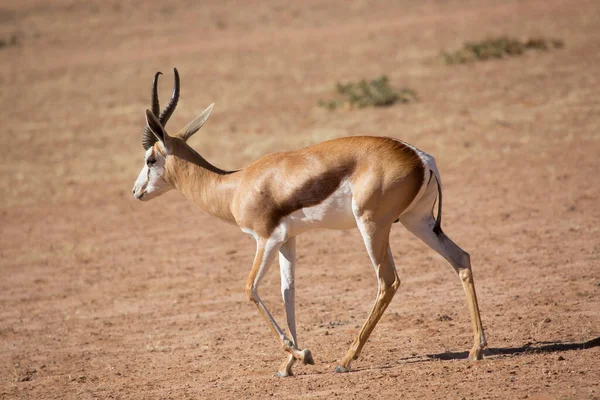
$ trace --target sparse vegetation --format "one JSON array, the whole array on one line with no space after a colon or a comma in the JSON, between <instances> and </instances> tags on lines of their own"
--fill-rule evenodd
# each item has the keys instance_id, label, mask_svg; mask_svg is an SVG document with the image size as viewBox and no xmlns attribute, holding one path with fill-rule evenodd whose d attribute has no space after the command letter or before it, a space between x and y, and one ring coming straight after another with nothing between
<instances>
[{"instance_id":1,"label":"sparse vegetation","mask_svg":"<svg viewBox=\"0 0 600 400\"><path fill-rule=\"evenodd\" d=\"M390 86L388 76L382 75L381 77L368 81L364 79L358 82L336 83L336 92L344 97L342 99L320 100L319 105L330 110L334 110L340 108L351 108L380 107L393 105L398 102L402 103L406 103L417 100L417 95L413 90L406 88L396 89Z\"/></svg>"},{"instance_id":2,"label":"sparse vegetation","mask_svg":"<svg viewBox=\"0 0 600 400\"><path fill-rule=\"evenodd\" d=\"M6 38L0 38L0 49L4 48L9 47L17 46L19 43L17 35L13 34L14 35L10 35L10 37Z\"/></svg>"},{"instance_id":3,"label":"sparse vegetation","mask_svg":"<svg viewBox=\"0 0 600 400\"><path fill-rule=\"evenodd\" d=\"M531 38L524 41L506 37L496 38L488 39L477 42L466 42L461 49L449 52L442 51L441 56L443 61L447 64L462 64L477 61L502 58L506 56L514 56L523 54L526 50L539 50L546 51L552 49L564 48L564 42L559 39Z\"/></svg>"}]
</instances>

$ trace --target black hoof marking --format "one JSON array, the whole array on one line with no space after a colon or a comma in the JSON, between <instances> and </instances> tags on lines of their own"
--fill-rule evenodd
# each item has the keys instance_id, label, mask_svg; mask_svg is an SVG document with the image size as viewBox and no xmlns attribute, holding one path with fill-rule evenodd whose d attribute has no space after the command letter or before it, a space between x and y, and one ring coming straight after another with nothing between
<instances>
[{"instance_id":1,"label":"black hoof marking","mask_svg":"<svg viewBox=\"0 0 600 400\"><path fill-rule=\"evenodd\" d=\"M310 350L306 349L305 352L303 360L303 364L307 365L314 365L314 360L310 351Z\"/></svg>"}]
</instances>

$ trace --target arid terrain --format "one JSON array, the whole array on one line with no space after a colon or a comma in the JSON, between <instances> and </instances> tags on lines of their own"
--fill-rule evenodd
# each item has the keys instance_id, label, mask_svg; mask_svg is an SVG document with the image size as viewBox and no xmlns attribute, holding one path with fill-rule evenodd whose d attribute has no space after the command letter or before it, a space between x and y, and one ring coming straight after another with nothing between
<instances>
[{"instance_id":1,"label":"arid terrain","mask_svg":"<svg viewBox=\"0 0 600 400\"><path fill-rule=\"evenodd\" d=\"M147 2L141 1L3 0L0 9L0 94L2 154L0 168L0 399L128 399L273 398L600 399L600 4L597 0L475 1L191 1ZM298 238L297 301L298 340L314 354L315 366L296 365L294 378L272 376L285 356L244 290L256 243L237 228L212 218L174 191L145 204L135 200L130 191L144 160L141 136L154 72L162 71L160 99L165 103L171 91L173 66L178 68L182 81L181 101L166 130L178 130L213 101L216 107L206 125L189 143L212 163L224 169L240 169L263 154L302 147L336 137L367 134L398 137L434 155L444 183L444 232L470 253L488 345L482 362L465 360L473 340L465 296L459 280L446 262L398 224L393 227L391 243L402 285L350 374L332 373L372 306L378 284L358 231L313 231ZM335 96L335 83L385 75L394 86L412 88L420 100L382 108L326 110L317 102ZM564 49L525 52L522 56L458 65L444 65L439 52L459 48L466 42L505 35L516 38L543 37L563 39ZM284 319L276 267L261 286L261 294L280 323Z\"/></svg>"}]
</instances>

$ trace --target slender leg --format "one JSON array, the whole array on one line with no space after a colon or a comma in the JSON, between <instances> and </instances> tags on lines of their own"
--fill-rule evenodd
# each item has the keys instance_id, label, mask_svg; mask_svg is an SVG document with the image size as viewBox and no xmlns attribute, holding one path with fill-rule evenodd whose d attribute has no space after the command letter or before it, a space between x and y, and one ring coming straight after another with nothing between
<instances>
[{"instance_id":1,"label":"slender leg","mask_svg":"<svg viewBox=\"0 0 600 400\"><path fill-rule=\"evenodd\" d=\"M295 318L295 268L296 246L296 237L288 239L286 243L281 246L279 253L279 258L281 281L281 290L286 314L287 324L292 343L297 348L297 344ZM276 375L282 377L293 376L292 367L297 359L291 353L281 366Z\"/></svg>"},{"instance_id":2,"label":"slender leg","mask_svg":"<svg viewBox=\"0 0 600 400\"><path fill-rule=\"evenodd\" d=\"M364 346L376 325L391 301L400 284L400 280L397 274L394 264L391 251L389 247L389 235L391 224L384 226L379 225L367 218L357 216L357 223L373 265L376 271L378 282L378 293L373 307L369 315L347 353L336 368L336 372L345 372L349 371L351 362L358 358Z\"/></svg>"},{"instance_id":3,"label":"slender leg","mask_svg":"<svg viewBox=\"0 0 600 400\"><path fill-rule=\"evenodd\" d=\"M483 348L487 345L486 341L480 315L473 278L469 254L464 251L441 231L437 234L432 230L435 223L433 216L429 215L424 216L413 213L405 216L401 216L400 220L407 229L446 259L452 266L461 280L466 296L471 319L474 337L474 344L469 354L470 360L479 360L483 358Z\"/></svg>"},{"instance_id":4,"label":"slender leg","mask_svg":"<svg viewBox=\"0 0 600 400\"><path fill-rule=\"evenodd\" d=\"M279 341L285 351L289 352L293 357L301 361L305 364L310 364L314 363L310 351L306 349L301 351L286 336L276 322L258 295L258 286L272 263L274 257L281 246L281 243L277 244L270 243L268 240L259 239L257 242L257 251L251 272L247 281L246 288L246 293L251 301L255 304L271 330Z\"/></svg>"}]
</instances>

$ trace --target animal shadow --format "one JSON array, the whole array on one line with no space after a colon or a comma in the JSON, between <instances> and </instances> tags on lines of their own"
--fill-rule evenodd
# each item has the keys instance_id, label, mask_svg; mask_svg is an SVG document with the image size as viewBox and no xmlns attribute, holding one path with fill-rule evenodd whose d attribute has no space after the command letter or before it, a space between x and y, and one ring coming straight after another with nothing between
<instances>
[{"instance_id":1,"label":"animal shadow","mask_svg":"<svg viewBox=\"0 0 600 400\"><path fill-rule=\"evenodd\" d=\"M518 355L528 353L549 353L576 350L581 350L600 346L600 337L598 337L585 342L575 343L551 342L546 342L528 343L520 347L496 348L488 348L484 350L484 355L487 356ZM468 352L447 352L435 354L429 354L425 356L430 359L449 360L466 359L468 356Z\"/></svg>"}]
</instances>

